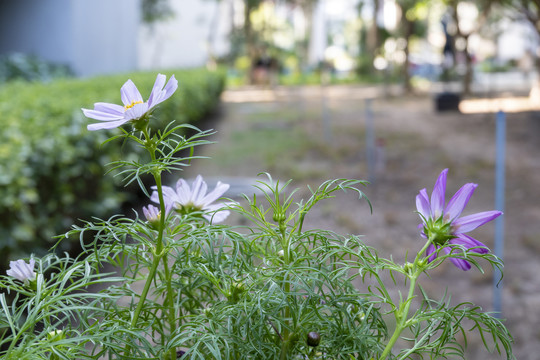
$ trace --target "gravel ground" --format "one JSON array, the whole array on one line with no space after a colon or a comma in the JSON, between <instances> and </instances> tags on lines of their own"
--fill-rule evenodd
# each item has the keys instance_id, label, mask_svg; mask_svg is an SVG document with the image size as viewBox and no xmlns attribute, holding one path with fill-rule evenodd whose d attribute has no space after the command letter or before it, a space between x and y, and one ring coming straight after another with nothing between
<instances>
[{"instance_id":1,"label":"gravel ground","mask_svg":"<svg viewBox=\"0 0 540 360\"><path fill-rule=\"evenodd\" d=\"M423 244L416 227L420 220L415 213L415 196L424 186L430 191L441 169L449 168L447 199L466 181L479 184L464 214L494 209L495 114L435 113L432 96L388 97L385 89L373 87L343 86L269 89L245 88L225 91L218 115L210 125L218 131L213 137L216 143L202 149L202 154L212 159L196 161L182 176L189 178L201 173L209 182L219 179L233 183L236 192L253 192L247 184L261 172L270 172L275 179L285 180L292 179L291 188L301 188L297 196L306 195L306 185L316 185L329 178L371 179L372 183L364 190L374 206L372 215L367 205L348 193L322 203L309 214L306 226L333 230L342 234L363 234L367 243L379 250L382 255L404 262L406 252L415 253ZM532 112L507 114L507 129L504 273L502 315L515 340L514 352L518 360L540 360L540 260L540 155L540 114ZM474 269L464 272L447 263L420 281L433 297L440 297L446 288L452 295L452 303L471 301L487 311L493 311L492 271L487 268L485 275ZM471 333L467 359L496 359L504 357L484 351L477 333ZM372 113L375 144L372 171L368 165L365 127ZM474 236L492 248L495 226L491 223L473 232Z\"/></svg>"}]
</instances>

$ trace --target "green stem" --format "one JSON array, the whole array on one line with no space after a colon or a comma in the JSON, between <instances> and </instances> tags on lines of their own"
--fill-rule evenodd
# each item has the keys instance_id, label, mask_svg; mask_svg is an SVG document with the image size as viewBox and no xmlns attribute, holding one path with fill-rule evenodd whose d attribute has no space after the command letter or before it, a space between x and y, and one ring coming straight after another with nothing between
<instances>
[{"instance_id":1,"label":"green stem","mask_svg":"<svg viewBox=\"0 0 540 360\"><path fill-rule=\"evenodd\" d=\"M283 332L283 339L281 351L280 360L284 360L287 359L288 351L290 343L290 333L288 327L284 327ZM287 278L285 275L284 281L286 281L285 285L284 283L285 288L284 290L287 297L290 292L290 284L287 280ZM288 322L288 320L290 316L290 307L287 305L285 309L285 322Z\"/></svg>"},{"instance_id":2,"label":"green stem","mask_svg":"<svg viewBox=\"0 0 540 360\"><path fill-rule=\"evenodd\" d=\"M160 207L160 220L158 230L158 235L156 239L155 250L153 253L154 257L149 273L131 322L131 328L135 328L146 300L152 282L155 277L161 258L164 262L166 271L168 274L167 253L163 251L163 236L165 228L165 217L166 219L165 207L161 177L161 172L154 172L153 174L156 184ZM166 273L167 288L168 289L167 300L169 307L168 321L169 321L171 331L174 326L174 312L171 313L171 308L173 312L174 310L172 298L172 290L169 277L171 276ZM153 145L149 134L146 128L142 129L146 142L146 149L150 154L152 162L156 161L155 148ZM128 344L126 351L126 355L128 355L130 350L130 345ZM171 349L171 357L173 352L175 353L174 349Z\"/></svg>"},{"instance_id":3,"label":"green stem","mask_svg":"<svg viewBox=\"0 0 540 360\"><path fill-rule=\"evenodd\" d=\"M154 259L144 287L140 297L140 299L131 322L131 326L133 329L136 325L146 299L151 283L155 276L162 254L157 253L154 255Z\"/></svg>"},{"instance_id":4,"label":"green stem","mask_svg":"<svg viewBox=\"0 0 540 360\"><path fill-rule=\"evenodd\" d=\"M172 286L171 282L172 280L170 270L169 272L168 258L164 255L163 260L164 271L167 289L166 298L166 302L168 309L168 317L170 335L174 332L176 323L173 294ZM170 351L169 357L170 356L172 360L176 358L176 351L173 347Z\"/></svg>"},{"instance_id":5,"label":"green stem","mask_svg":"<svg viewBox=\"0 0 540 360\"><path fill-rule=\"evenodd\" d=\"M286 236L286 232L284 227L282 223L280 222L281 239L282 247L284 251L284 265L288 267L290 261L289 246L290 239ZM287 326L283 327L282 344L280 357L280 360L284 360L287 359L288 351L290 343L290 334L289 330ZM286 297L288 298L290 293L290 283L286 274L283 279L284 283L284 292ZM285 308L284 318L284 322L287 324L290 317L290 307L288 304Z\"/></svg>"},{"instance_id":6,"label":"green stem","mask_svg":"<svg viewBox=\"0 0 540 360\"><path fill-rule=\"evenodd\" d=\"M417 280L419 276L425 268L424 266L420 265L420 261L424 259L423 255L431 243L431 239L429 239L424 246L417 254L409 275L410 283L408 295L404 302L400 302L400 305L395 314L396 320L396 327L389 341L379 359L379 360L383 360L387 358L391 352L392 348L400 337L403 330L408 327L408 315L414 295Z\"/></svg>"},{"instance_id":7,"label":"green stem","mask_svg":"<svg viewBox=\"0 0 540 360\"><path fill-rule=\"evenodd\" d=\"M303 209L300 214L300 219L298 228L297 233L299 235L301 234L304 221L304 220L306 213Z\"/></svg>"}]
</instances>

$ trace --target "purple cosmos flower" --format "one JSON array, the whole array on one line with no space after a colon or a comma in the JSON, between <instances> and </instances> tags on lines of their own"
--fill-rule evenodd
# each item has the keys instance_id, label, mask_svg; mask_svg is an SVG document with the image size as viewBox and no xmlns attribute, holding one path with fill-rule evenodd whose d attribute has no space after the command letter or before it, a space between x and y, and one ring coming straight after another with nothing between
<instances>
[{"instance_id":1,"label":"purple cosmos flower","mask_svg":"<svg viewBox=\"0 0 540 360\"><path fill-rule=\"evenodd\" d=\"M166 209L174 209L182 214L186 214L198 211L203 212L203 217L209 221L216 223L221 222L227 218L230 212L222 209L226 204L222 203L211 204L219 198L229 189L229 185L224 183L218 182L215 188L209 193L207 193L207 184L199 174L190 186L184 179L179 179L176 185L176 190L167 186L163 186L163 193ZM155 190L150 197L153 202L159 203L158 194ZM153 190L157 189L154 185Z\"/></svg>"},{"instance_id":2,"label":"purple cosmos flower","mask_svg":"<svg viewBox=\"0 0 540 360\"><path fill-rule=\"evenodd\" d=\"M177 90L178 83L173 74L165 86L166 75L158 74L148 101L144 102L142 96L133 82L129 80L121 87L121 99L124 106L114 104L99 102L94 104L94 109L81 109L86 117L101 121L102 123L91 124L87 126L88 130L92 131L104 129L112 129L120 126L127 122L140 119L150 112L151 109L171 96Z\"/></svg>"},{"instance_id":3,"label":"purple cosmos flower","mask_svg":"<svg viewBox=\"0 0 540 360\"><path fill-rule=\"evenodd\" d=\"M10 269L6 271L7 275L11 276L23 282L33 281L36 277L36 273L34 272L35 260L30 258L28 265L24 260L20 260L14 261L10 261Z\"/></svg>"},{"instance_id":4,"label":"purple cosmos flower","mask_svg":"<svg viewBox=\"0 0 540 360\"><path fill-rule=\"evenodd\" d=\"M423 236L432 240L426 252L429 262L433 261L437 256L437 250L440 246L447 255L453 250L445 244L452 244L460 245L477 253L484 254L489 251L483 243L465 234L500 216L503 212L497 211L488 211L461 217L460 216L478 184L468 183L461 187L445 206L445 199L446 181L448 169L444 169L439 176L429 199L426 189L422 189L416 197L416 205L423 222L419 227L423 227ZM451 258L450 260L459 268L463 270L468 270L472 267L469 262L463 259Z\"/></svg>"}]
</instances>

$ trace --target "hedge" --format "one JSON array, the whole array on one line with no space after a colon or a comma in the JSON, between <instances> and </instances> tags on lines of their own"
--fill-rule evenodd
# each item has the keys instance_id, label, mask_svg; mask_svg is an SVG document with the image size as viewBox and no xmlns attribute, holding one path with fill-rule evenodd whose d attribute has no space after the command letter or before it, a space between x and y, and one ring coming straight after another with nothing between
<instances>
[{"instance_id":1,"label":"hedge","mask_svg":"<svg viewBox=\"0 0 540 360\"><path fill-rule=\"evenodd\" d=\"M64 232L79 219L88 219L92 217L104 217L119 210L122 203L129 199L130 194L123 191L118 191L118 184L109 176L104 176L107 163L123 157L136 155L119 141L102 144L112 132L104 131L88 132L85 126L94 121L84 117L80 108L93 108L93 103L99 101L120 103L120 87L129 77L134 81L144 98L148 98L157 74L153 73L135 73L82 80L73 79L59 80L49 83L10 83L0 86L0 124L3 136L0 145L0 268L7 264L7 260L32 253L41 254L54 243L53 236ZM163 127L170 121L187 122L196 125L216 105L224 85L224 74L219 72L209 72L201 69L164 72L168 79L173 73L179 81L179 89L170 99L161 104L157 111L162 122L154 126Z\"/></svg>"}]
</instances>

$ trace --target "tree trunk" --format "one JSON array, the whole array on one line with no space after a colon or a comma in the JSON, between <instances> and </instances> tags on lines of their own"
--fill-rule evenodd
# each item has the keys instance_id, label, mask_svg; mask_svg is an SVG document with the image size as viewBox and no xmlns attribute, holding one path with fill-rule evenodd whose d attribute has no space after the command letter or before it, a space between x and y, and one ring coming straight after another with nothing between
<instances>
[{"instance_id":1,"label":"tree trunk","mask_svg":"<svg viewBox=\"0 0 540 360\"><path fill-rule=\"evenodd\" d=\"M379 11L380 5L378 0L374 0L373 3L372 23L368 31L366 45L367 43L367 50L370 60L370 65L373 70L374 68L373 61L376 55L376 51L379 45L379 33L378 29L377 18Z\"/></svg>"},{"instance_id":2,"label":"tree trunk","mask_svg":"<svg viewBox=\"0 0 540 360\"><path fill-rule=\"evenodd\" d=\"M244 34L246 45L246 55L251 59L253 58L255 51L254 52L253 36L253 32L251 20L250 15L253 8L250 0L245 1L244 14Z\"/></svg>"},{"instance_id":3,"label":"tree trunk","mask_svg":"<svg viewBox=\"0 0 540 360\"><path fill-rule=\"evenodd\" d=\"M405 15L403 15L402 20L404 24L405 30L405 34L406 44L404 49L405 57L403 72L404 80L404 89L406 93L412 93L413 89L411 81L410 68L410 50L409 46L411 38L414 33L414 26L415 26L414 22L407 19Z\"/></svg>"},{"instance_id":4,"label":"tree trunk","mask_svg":"<svg viewBox=\"0 0 540 360\"><path fill-rule=\"evenodd\" d=\"M257 50L255 44L252 22L250 16L252 12L256 7L256 0L245 0L244 15L244 26L245 48L246 56L249 58L251 66L249 72L249 80L250 84L256 83L254 75L253 67L256 61L257 54Z\"/></svg>"},{"instance_id":5,"label":"tree trunk","mask_svg":"<svg viewBox=\"0 0 540 360\"><path fill-rule=\"evenodd\" d=\"M464 51L466 70L463 79L463 96L467 96L471 94L471 88L473 80L474 73L473 70L473 58L469 51L468 50L468 36L464 37L464 38L466 42L466 47Z\"/></svg>"},{"instance_id":6,"label":"tree trunk","mask_svg":"<svg viewBox=\"0 0 540 360\"><path fill-rule=\"evenodd\" d=\"M465 59L466 70L462 80L462 95L466 96L471 94L471 87L473 76L472 57L468 50L468 39L470 34L464 34L459 25L459 19L457 7L458 1L452 2L452 15L457 28L457 32L454 41L454 45L457 38L464 38L465 42L464 50L462 51Z\"/></svg>"}]
</instances>

